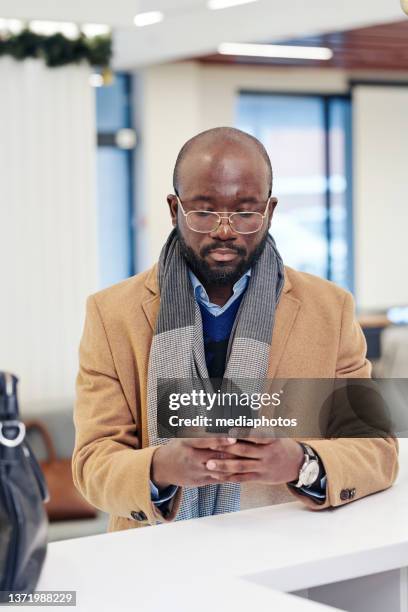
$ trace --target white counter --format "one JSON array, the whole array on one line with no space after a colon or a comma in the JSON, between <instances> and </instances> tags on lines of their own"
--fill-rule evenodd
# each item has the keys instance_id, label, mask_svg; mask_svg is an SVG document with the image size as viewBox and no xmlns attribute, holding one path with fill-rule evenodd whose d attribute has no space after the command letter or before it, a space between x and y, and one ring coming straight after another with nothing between
<instances>
[{"instance_id":1,"label":"white counter","mask_svg":"<svg viewBox=\"0 0 408 612\"><path fill-rule=\"evenodd\" d=\"M188 610L214 612L221 610L248 611L248 603L277 611L326 609L313 602L280 593L309 589L309 597L336 605L342 601L341 589L313 588L345 581L351 610L365 610L394 612L403 612L406 583L405 569L408 564L408 440L401 440L401 466L399 479L391 489L354 502L338 509L314 512L307 509L299 502L243 511L237 513L51 543L37 590L77 590L78 610L90 612L106 609L177 612ZM378 573L376 579L369 583L354 579Z\"/></svg>"}]
</instances>

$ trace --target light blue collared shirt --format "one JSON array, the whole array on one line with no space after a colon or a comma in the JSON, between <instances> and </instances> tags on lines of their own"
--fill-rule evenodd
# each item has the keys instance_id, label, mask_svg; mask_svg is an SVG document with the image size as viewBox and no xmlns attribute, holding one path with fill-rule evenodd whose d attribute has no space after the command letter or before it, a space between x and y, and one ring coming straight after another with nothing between
<instances>
[{"instance_id":1,"label":"light blue collared shirt","mask_svg":"<svg viewBox=\"0 0 408 612\"><path fill-rule=\"evenodd\" d=\"M220 306L211 302L210 301L206 290L195 274L189 269L189 276L193 286L195 298L196 298L197 302L204 306L209 313L216 317L222 314L243 294L247 287L251 273L251 268L233 285L233 294L223 306Z\"/></svg>"}]
</instances>

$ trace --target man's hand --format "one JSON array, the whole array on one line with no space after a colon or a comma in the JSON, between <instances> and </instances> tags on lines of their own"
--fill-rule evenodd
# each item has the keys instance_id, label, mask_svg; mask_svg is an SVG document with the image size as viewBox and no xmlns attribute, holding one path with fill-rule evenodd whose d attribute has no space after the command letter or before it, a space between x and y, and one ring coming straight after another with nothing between
<instances>
[{"instance_id":1,"label":"man's hand","mask_svg":"<svg viewBox=\"0 0 408 612\"><path fill-rule=\"evenodd\" d=\"M224 482L226 474L228 482L238 482L255 481L273 484L287 483L298 479L299 472L304 459L304 452L300 444L293 439L283 438L274 439L250 437L244 440L240 440L228 447L228 454L236 457L222 459L210 458L206 464L208 471L218 480Z\"/></svg>"},{"instance_id":2,"label":"man's hand","mask_svg":"<svg viewBox=\"0 0 408 612\"><path fill-rule=\"evenodd\" d=\"M160 488L164 488L170 485L200 486L216 482L228 482L230 473L225 470L221 473L216 473L208 469L205 465L211 460L233 459L235 455L230 455L228 451L231 446L235 445L236 440L231 438L212 437L214 438L180 439L173 439L169 443L159 447L153 454L151 470L151 477L154 483Z\"/></svg>"}]
</instances>

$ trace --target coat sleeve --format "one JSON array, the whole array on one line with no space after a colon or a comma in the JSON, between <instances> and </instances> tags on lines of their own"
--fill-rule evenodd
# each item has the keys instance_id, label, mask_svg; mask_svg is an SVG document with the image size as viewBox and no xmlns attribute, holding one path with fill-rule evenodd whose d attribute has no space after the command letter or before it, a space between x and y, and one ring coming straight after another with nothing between
<instances>
[{"instance_id":1,"label":"coat sleeve","mask_svg":"<svg viewBox=\"0 0 408 612\"><path fill-rule=\"evenodd\" d=\"M75 443L72 459L72 470L74 483L81 494L93 505L114 516L136 520L143 524L171 521L177 512L180 501L180 492L169 502L165 517L151 501L150 484L150 470L152 458L157 446L141 448L141 435L126 399L116 371L109 343L95 297L90 295L87 302L86 318L79 350L79 370L76 382L76 399L74 409Z\"/></svg>"},{"instance_id":2,"label":"coat sleeve","mask_svg":"<svg viewBox=\"0 0 408 612\"><path fill-rule=\"evenodd\" d=\"M396 479L398 472L398 442L395 437L372 437L374 438L342 437L334 439L305 440L318 454L323 463L327 476L326 499L323 504L319 504L290 487L290 492L309 507L316 510L342 505L390 487ZM355 315L354 299L350 293L346 292L344 300L336 370L336 378L366 378L371 376L371 364L366 358L366 340Z\"/></svg>"}]
</instances>

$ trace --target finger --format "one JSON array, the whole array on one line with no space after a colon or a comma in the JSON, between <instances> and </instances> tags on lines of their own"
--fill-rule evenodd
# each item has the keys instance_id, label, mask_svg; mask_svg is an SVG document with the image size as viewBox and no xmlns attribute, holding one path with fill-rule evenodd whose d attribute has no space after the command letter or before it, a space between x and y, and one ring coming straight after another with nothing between
<instances>
[{"instance_id":1,"label":"finger","mask_svg":"<svg viewBox=\"0 0 408 612\"><path fill-rule=\"evenodd\" d=\"M235 455L228 452L222 451L217 451L206 449L196 449L197 454L198 452L197 458L200 464L205 466L208 461L212 459L235 459Z\"/></svg>"},{"instance_id":2,"label":"finger","mask_svg":"<svg viewBox=\"0 0 408 612\"><path fill-rule=\"evenodd\" d=\"M218 460L210 459L206 464L207 469L212 472L244 473L252 471L257 471L260 466L259 460L245 459L234 459Z\"/></svg>"},{"instance_id":3,"label":"finger","mask_svg":"<svg viewBox=\"0 0 408 612\"><path fill-rule=\"evenodd\" d=\"M186 439L186 443L194 448L201 449L208 449L217 450L225 448L230 446L236 442L236 438L231 438L221 437L217 438L211 437L206 438L195 438Z\"/></svg>"},{"instance_id":4,"label":"finger","mask_svg":"<svg viewBox=\"0 0 408 612\"><path fill-rule=\"evenodd\" d=\"M254 444L241 441L236 441L238 442L228 447L228 454L230 455L242 457L246 458L261 459L264 454L264 449L265 445Z\"/></svg>"},{"instance_id":5,"label":"finger","mask_svg":"<svg viewBox=\"0 0 408 612\"><path fill-rule=\"evenodd\" d=\"M210 443L209 448L213 450L217 450L220 448L227 448L236 443L238 438L234 437L223 437L221 438L216 438L214 444L214 439L212 439Z\"/></svg>"},{"instance_id":6,"label":"finger","mask_svg":"<svg viewBox=\"0 0 408 612\"><path fill-rule=\"evenodd\" d=\"M250 442L254 444L261 445L274 444L278 442L280 438L268 437L263 437L249 436L241 441Z\"/></svg>"}]
</instances>

